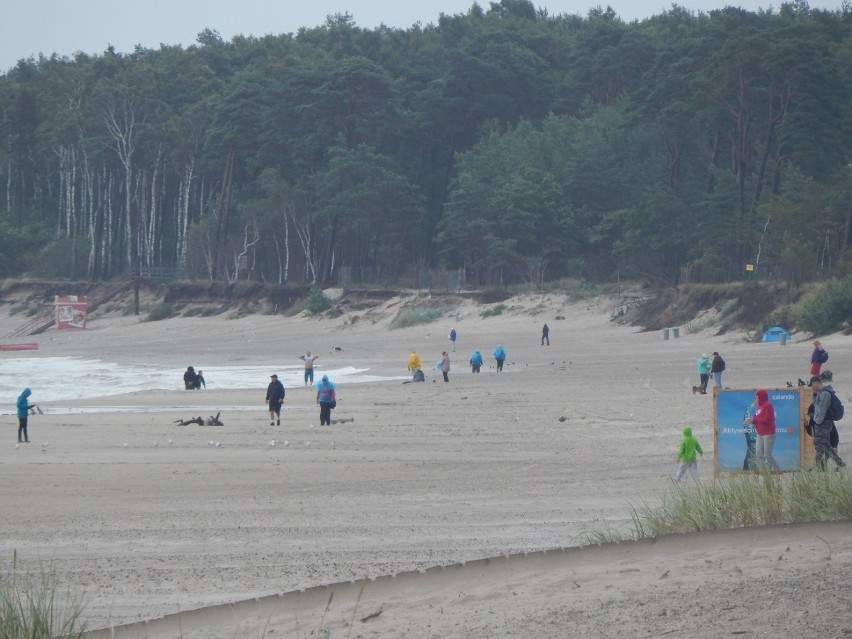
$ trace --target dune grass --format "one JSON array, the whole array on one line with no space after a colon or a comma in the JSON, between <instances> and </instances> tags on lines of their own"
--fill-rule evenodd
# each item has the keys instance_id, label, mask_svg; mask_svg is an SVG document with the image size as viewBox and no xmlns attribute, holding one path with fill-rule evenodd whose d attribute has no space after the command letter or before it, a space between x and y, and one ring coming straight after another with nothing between
<instances>
[{"instance_id":1,"label":"dune grass","mask_svg":"<svg viewBox=\"0 0 852 639\"><path fill-rule=\"evenodd\" d=\"M659 504L650 505L646 502L631 508L634 539L673 533L696 532L746 526L852 519L852 474L845 470L822 472L807 471L781 474L765 473L732 477L710 483L678 484L664 496Z\"/></svg>"},{"instance_id":2,"label":"dune grass","mask_svg":"<svg viewBox=\"0 0 852 639\"><path fill-rule=\"evenodd\" d=\"M432 323L443 316L443 311L441 308L427 307L409 307L401 309L397 315L391 322L389 326L390 330L408 327L414 325Z\"/></svg>"},{"instance_id":3,"label":"dune grass","mask_svg":"<svg viewBox=\"0 0 852 639\"><path fill-rule=\"evenodd\" d=\"M21 580L16 574L14 567L11 574L0 574L0 639L76 639L82 636L86 625L80 620L83 606L76 602L62 602L58 596L58 582L54 574L43 574L32 579Z\"/></svg>"}]
</instances>

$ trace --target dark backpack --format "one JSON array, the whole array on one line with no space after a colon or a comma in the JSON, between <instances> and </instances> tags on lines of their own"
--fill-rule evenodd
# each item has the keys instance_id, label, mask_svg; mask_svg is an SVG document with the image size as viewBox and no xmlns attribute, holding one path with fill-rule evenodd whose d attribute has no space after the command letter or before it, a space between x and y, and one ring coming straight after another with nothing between
<instances>
[{"instance_id":1,"label":"dark backpack","mask_svg":"<svg viewBox=\"0 0 852 639\"><path fill-rule=\"evenodd\" d=\"M719 357L719 363L718 367L720 371L721 372L725 371L726 367L726 364L724 360L720 355Z\"/></svg>"},{"instance_id":2,"label":"dark backpack","mask_svg":"<svg viewBox=\"0 0 852 639\"><path fill-rule=\"evenodd\" d=\"M829 360L829 355L827 351L823 350L820 352L819 359L820 363L825 363Z\"/></svg>"},{"instance_id":3,"label":"dark backpack","mask_svg":"<svg viewBox=\"0 0 852 639\"><path fill-rule=\"evenodd\" d=\"M844 414L844 407L841 401L835 392L829 391L831 398L830 408L826 412L826 419L833 421L837 421L843 418Z\"/></svg>"}]
</instances>

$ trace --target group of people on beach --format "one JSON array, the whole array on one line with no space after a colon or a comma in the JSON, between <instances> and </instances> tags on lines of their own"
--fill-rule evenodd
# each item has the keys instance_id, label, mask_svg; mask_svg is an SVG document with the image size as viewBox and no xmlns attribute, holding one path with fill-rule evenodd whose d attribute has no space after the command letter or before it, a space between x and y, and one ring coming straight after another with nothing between
<instances>
[{"instance_id":1,"label":"group of people on beach","mask_svg":"<svg viewBox=\"0 0 852 639\"><path fill-rule=\"evenodd\" d=\"M412 382L425 382L422 360L416 350L412 350L408 358L407 368L412 374ZM450 357L448 351L442 351L441 359L436 362L435 369L441 371L444 382L449 382L449 374L451 367ZM480 350L474 350L471 354L469 361L472 373L480 373L484 362ZM506 358L506 350L502 345L498 345L492 352L496 365L497 372L501 372ZM451 351L455 352L458 334L455 328L452 328L449 334L449 339L451 343Z\"/></svg>"},{"instance_id":2,"label":"group of people on beach","mask_svg":"<svg viewBox=\"0 0 852 639\"><path fill-rule=\"evenodd\" d=\"M843 407L832 386L833 374L830 370L822 371L822 365L828 361L828 354L819 340L814 340L810 362L810 378L806 384L799 379L799 386L808 385L814 395L808 410L808 416L802 425L807 433L814 438L815 467L825 471L831 459L839 469L846 466L838 453L839 437L836 423L843 415ZM772 455L776 434L775 410L766 389L758 389L755 393L755 399L743 422L753 428L754 451L749 443L744 470L750 469L780 471L780 467ZM675 475L676 480L680 481L688 470L697 481L697 455L704 454L693 434L690 426L685 426L677 455L678 465ZM698 370L702 394L706 394L706 387L711 373L714 378L714 386L721 388L721 374L725 369L725 363L718 352L714 352L712 361L705 352L698 359Z\"/></svg>"},{"instance_id":3,"label":"group of people on beach","mask_svg":"<svg viewBox=\"0 0 852 639\"><path fill-rule=\"evenodd\" d=\"M188 366L183 376L186 391L187 390L195 390L203 388L206 388L206 382L203 376L203 371L201 370L195 371L194 366Z\"/></svg>"},{"instance_id":4,"label":"group of people on beach","mask_svg":"<svg viewBox=\"0 0 852 639\"><path fill-rule=\"evenodd\" d=\"M320 408L320 425L331 425L331 412L336 406L336 388L327 375L323 375L321 379L316 385L316 403ZM272 374L267 389L265 400L269 410L270 426L276 425L280 427L280 414L286 394L285 387L276 374ZM306 388L314 383L314 365L319 356L312 355L311 351L306 351L306 354L298 358L304 362L304 383Z\"/></svg>"}]
</instances>

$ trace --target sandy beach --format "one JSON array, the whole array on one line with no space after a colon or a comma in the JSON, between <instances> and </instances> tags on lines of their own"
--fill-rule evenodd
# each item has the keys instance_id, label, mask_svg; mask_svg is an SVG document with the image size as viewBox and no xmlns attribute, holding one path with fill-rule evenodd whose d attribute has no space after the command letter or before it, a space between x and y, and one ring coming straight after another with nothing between
<instances>
[{"instance_id":1,"label":"sandy beach","mask_svg":"<svg viewBox=\"0 0 852 639\"><path fill-rule=\"evenodd\" d=\"M388 324L407 299L395 299L356 320L273 316L180 318L149 323L125 315L94 318L86 331L51 331L33 338L40 350L12 356L94 358L130 367L267 367L253 387L223 389L211 375L206 390L154 390L49 402L39 396L39 379L20 379L46 413L30 418L30 445L15 446L15 416L3 415L7 435L0 449L0 566L22 574L55 573L63 587L83 602L89 628L134 624L100 636L129 637L468 637L849 636L852 630L852 525L848 522L744 529L586 547L595 531L630 531L630 505L656 501L670 487L680 429L689 423L708 454L698 463L702 481L712 481L712 396L693 395L696 357L716 349L728 361L723 384L733 388L780 387L807 374L811 345L804 334L786 345L747 343L741 334L690 333L682 326L679 340L611 322L612 305L603 297L571 305L559 294L512 297L502 316L481 318L482 307L465 301L436 323L389 331ZM408 353L415 349L427 364L425 384L404 384L398 379L338 385L338 405L332 418L355 420L321 427L312 389L289 384L280 427L270 426L264 400L268 375L294 365L307 348L318 355L317 374L352 367L382 378L405 377ZM824 336L839 396L852 406L852 336ZM448 384L430 366L450 345L447 335L453 326L459 333ZM224 427L178 426L176 420L219 414ZM501 343L508 353L504 372L496 373L490 351ZM466 360L478 348L486 359L482 374L472 374ZM852 436L842 423L840 455L852 459ZM21 323L20 318L0 316L0 335ZM542 323L549 323L551 346L539 345Z\"/></svg>"}]
</instances>

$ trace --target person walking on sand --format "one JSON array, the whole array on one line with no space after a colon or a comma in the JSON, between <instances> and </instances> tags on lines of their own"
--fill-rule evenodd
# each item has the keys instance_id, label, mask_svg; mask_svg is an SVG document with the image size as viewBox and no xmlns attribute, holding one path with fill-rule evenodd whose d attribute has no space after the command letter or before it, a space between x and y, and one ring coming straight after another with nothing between
<instances>
[{"instance_id":1,"label":"person walking on sand","mask_svg":"<svg viewBox=\"0 0 852 639\"><path fill-rule=\"evenodd\" d=\"M28 417L30 409L35 407L35 404L29 405L28 400L32 393L31 389L27 386L22 392L17 399L17 415L19 423L18 438L18 443L29 443L28 434Z\"/></svg>"},{"instance_id":2,"label":"person walking on sand","mask_svg":"<svg viewBox=\"0 0 852 639\"><path fill-rule=\"evenodd\" d=\"M756 440L755 455L757 467L760 471L767 467L774 471L780 471L780 467L772 455L773 448L776 436L776 427L774 407L769 400L768 393L765 389L757 389L756 394L756 408L753 416L747 419L747 422L753 424L757 435Z\"/></svg>"},{"instance_id":3,"label":"person walking on sand","mask_svg":"<svg viewBox=\"0 0 852 639\"><path fill-rule=\"evenodd\" d=\"M283 385L278 379L277 373L271 376L271 381L267 388L266 399L269 409L270 425L280 425L280 414L286 393Z\"/></svg>"},{"instance_id":4,"label":"person walking on sand","mask_svg":"<svg viewBox=\"0 0 852 639\"><path fill-rule=\"evenodd\" d=\"M448 354L445 350L442 354L442 358L440 362L440 367L443 377L444 382L449 382L448 374L450 370L450 359Z\"/></svg>"},{"instance_id":5,"label":"person walking on sand","mask_svg":"<svg viewBox=\"0 0 852 639\"><path fill-rule=\"evenodd\" d=\"M713 378L715 388L722 388L722 373L726 367L726 363L719 353L714 351L712 354L711 371Z\"/></svg>"},{"instance_id":6,"label":"person walking on sand","mask_svg":"<svg viewBox=\"0 0 852 639\"><path fill-rule=\"evenodd\" d=\"M481 367L483 364L483 359L479 350L475 350L471 355L469 362L472 369L472 373L480 373Z\"/></svg>"},{"instance_id":7,"label":"person walking on sand","mask_svg":"<svg viewBox=\"0 0 852 639\"><path fill-rule=\"evenodd\" d=\"M811 357L811 366L810 373L812 376L816 376L820 375L821 365L828 361L828 353L823 349L820 341L816 339L813 343L814 347Z\"/></svg>"},{"instance_id":8,"label":"person walking on sand","mask_svg":"<svg viewBox=\"0 0 852 639\"><path fill-rule=\"evenodd\" d=\"M312 356L311 351L307 351L305 355L299 357L304 361L304 382L306 387L314 385L314 363L318 356Z\"/></svg>"},{"instance_id":9,"label":"person walking on sand","mask_svg":"<svg viewBox=\"0 0 852 639\"><path fill-rule=\"evenodd\" d=\"M503 365L506 358L506 351L502 345L498 345L494 350L492 354L496 361L497 372L501 372L503 369Z\"/></svg>"},{"instance_id":10,"label":"person walking on sand","mask_svg":"<svg viewBox=\"0 0 852 639\"><path fill-rule=\"evenodd\" d=\"M712 367L712 363L706 352L702 353L697 362L697 372L699 373L700 381L701 394L706 394L706 390L709 379L710 372Z\"/></svg>"},{"instance_id":11,"label":"person walking on sand","mask_svg":"<svg viewBox=\"0 0 852 639\"><path fill-rule=\"evenodd\" d=\"M545 323L542 328L541 341L541 346L545 345L545 341L548 346L550 345L549 340L549 326Z\"/></svg>"},{"instance_id":12,"label":"person walking on sand","mask_svg":"<svg viewBox=\"0 0 852 639\"><path fill-rule=\"evenodd\" d=\"M320 425L331 425L331 410L336 408L336 396L335 385L329 379L327 375L323 375L320 382L316 386L317 390L316 401L320 408Z\"/></svg>"},{"instance_id":13,"label":"person walking on sand","mask_svg":"<svg viewBox=\"0 0 852 639\"><path fill-rule=\"evenodd\" d=\"M825 384L820 376L814 374L809 381L809 385L814 392L813 431L816 467L821 470L825 470L827 458L832 458L839 468L846 465L831 445L831 432L834 427L835 416L832 409L833 397L835 392L831 385Z\"/></svg>"},{"instance_id":14,"label":"person walking on sand","mask_svg":"<svg viewBox=\"0 0 852 639\"><path fill-rule=\"evenodd\" d=\"M675 480L680 481L688 469L695 482L699 480L698 473L696 452L703 456L703 451L700 445L693 435L691 427L688 425L683 428L683 437L681 440L677 454L678 466L676 471Z\"/></svg>"},{"instance_id":15,"label":"person walking on sand","mask_svg":"<svg viewBox=\"0 0 852 639\"><path fill-rule=\"evenodd\" d=\"M449 335L449 339L451 343L451 348L452 352L456 352L456 347L457 333L454 327L450 331Z\"/></svg>"}]
</instances>

